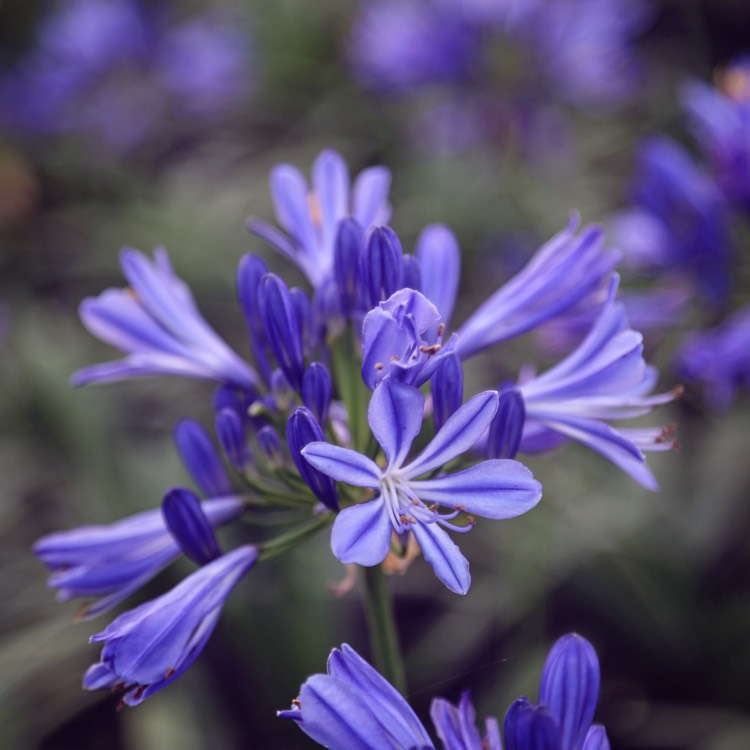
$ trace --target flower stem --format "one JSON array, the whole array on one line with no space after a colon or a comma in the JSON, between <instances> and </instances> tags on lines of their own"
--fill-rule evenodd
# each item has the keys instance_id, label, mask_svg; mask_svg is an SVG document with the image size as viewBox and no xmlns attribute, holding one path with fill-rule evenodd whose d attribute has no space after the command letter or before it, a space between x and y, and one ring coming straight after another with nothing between
<instances>
[{"instance_id":1,"label":"flower stem","mask_svg":"<svg viewBox=\"0 0 750 750\"><path fill-rule=\"evenodd\" d=\"M365 610L373 655L377 668L386 679L403 695L406 690L406 679L404 665L398 638L390 593L381 565L363 568L364 595Z\"/></svg>"}]
</instances>

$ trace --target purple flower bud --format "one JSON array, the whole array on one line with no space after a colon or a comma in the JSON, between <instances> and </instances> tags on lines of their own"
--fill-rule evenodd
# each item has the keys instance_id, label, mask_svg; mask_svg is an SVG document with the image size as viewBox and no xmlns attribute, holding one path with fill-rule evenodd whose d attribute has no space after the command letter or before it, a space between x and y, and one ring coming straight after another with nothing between
<instances>
[{"instance_id":1,"label":"purple flower bud","mask_svg":"<svg viewBox=\"0 0 750 750\"><path fill-rule=\"evenodd\" d=\"M310 300L303 290L293 287L290 291L290 295L295 312L303 346L303 350L306 356L316 347L317 343L315 339L315 331L312 318L312 308Z\"/></svg>"},{"instance_id":2,"label":"purple flower bud","mask_svg":"<svg viewBox=\"0 0 750 750\"><path fill-rule=\"evenodd\" d=\"M237 411L228 407L220 410L216 416L216 431L219 442L227 458L235 471L242 474L252 463L252 453L248 444L245 426Z\"/></svg>"},{"instance_id":3,"label":"purple flower bud","mask_svg":"<svg viewBox=\"0 0 750 750\"><path fill-rule=\"evenodd\" d=\"M310 410L321 427L326 425L328 417L328 411L332 396L332 380L328 369L322 364L318 362L313 362L308 367L303 378L302 391L302 396L305 406Z\"/></svg>"},{"instance_id":4,"label":"purple flower bud","mask_svg":"<svg viewBox=\"0 0 750 750\"><path fill-rule=\"evenodd\" d=\"M290 292L282 280L274 274L267 274L261 281L259 289L260 312L269 346L291 386L295 391L300 392L304 366L304 354L301 334L296 311Z\"/></svg>"},{"instance_id":5,"label":"purple flower bud","mask_svg":"<svg viewBox=\"0 0 750 750\"><path fill-rule=\"evenodd\" d=\"M259 294L260 282L269 272L268 266L262 258L251 254L246 254L241 258L237 271L237 288L239 301L245 317L250 334L250 341L256 363L267 382L271 369L266 354L267 343L264 325L260 312Z\"/></svg>"},{"instance_id":6,"label":"purple flower bud","mask_svg":"<svg viewBox=\"0 0 750 750\"><path fill-rule=\"evenodd\" d=\"M446 355L434 372L431 382L431 390L433 406L433 418L436 432L440 430L447 420L463 404L463 373L460 359L454 352Z\"/></svg>"},{"instance_id":7,"label":"purple flower bud","mask_svg":"<svg viewBox=\"0 0 750 750\"><path fill-rule=\"evenodd\" d=\"M187 470L202 493L209 497L218 497L232 494L232 485L221 460L206 431L200 424L192 420L182 420L175 428L174 437L179 454Z\"/></svg>"},{"instance_id":8,"label":"purple flower bud","mask_svg":"<svg viewBox=\"0 0 750 750\"><path fill-rule=\"evenodd\" d=\"M344 317L351 318L358 305L360 292L361 274L360 265L364 250L364 236L362 228L354 218L346 218L339 223L334 249L334 275L338 291L341 312Z\"/></svg>"},{"instance_id":9,"label":"purple flower bud","mask_svg":"<svg viewBox=\"0 0 750 750\"><path fill-rule=\"evenodd\" d=\"M487 458L514 458L519 449L525 421L525 407L522 395L515 388L513 384L508 384L498 389L499 399L498 410L489 428L487 451Z\"/></svg>"},{"instance_id":10,"label":"purple flower bud","mask_svg":"<svg viewBox=\"0 0 750 750\"><path fill-rule=\"evenodd\" d=\"M375 307L382 301L387 299L402 286L402 257L403 253L400 241L394 232L389 228L384 226L373 229L368 238L364 254L362 255L361 274L363 289L363 295L367 303L367 310Z\"/></svg>"},{"instance_id":11,"label":"purple flower bud","mask_svg":"<svg viewBox=\"0 0 750 750\"><path fill-rule=\"evenodd\" d=\"M311 411L305 407L299 407L293 413L287 422L286 435L291 456L301 476L316 496L329 508L333 510L338 510L338 500L334 481L330 477L314 468L304 458L301 453L302 449L310 443L325 440L323 432Z\"/></svg>"},{"instance_id":12,"label":"purple flower bud","mask_svg":"<svg viewBox=\"0 0 750 750\"><path fill-rule=\"evenodd\" d=\"M219 557L221 553L212 526L202 508L199 498L187 489L176 488L169 491L165 496L162 503L162 508L165 524L184 554L200 565L204 565Z\"/></svg>"}]
</instances>

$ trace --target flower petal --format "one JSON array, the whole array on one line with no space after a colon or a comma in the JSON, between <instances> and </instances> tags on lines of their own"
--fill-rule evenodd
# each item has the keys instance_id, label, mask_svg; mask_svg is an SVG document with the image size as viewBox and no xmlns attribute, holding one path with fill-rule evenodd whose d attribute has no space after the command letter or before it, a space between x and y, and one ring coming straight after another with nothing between
<instances>
[{"instance_id":1,"label":"flower petal","mask_svg":"<svg viewBox=\"0 0 750 750\"><path fill-rule=\"evenodd\" d=\"M496 412L498 404L498 395L496 391L486 391L475 396L449 417L444 426L416 459L405 468L404 475L409 479L426 473L446 463L472 447L487 429Z\"/></svg>"},{"instance_id":2,"label":"flower petal","mask_svg":"<svg viewBox=\"0 0 750 750\"><path fill-rule=\"evenodd\" d=\"M606 732L605 727L601 725L592 725L587 734L583 746L583 750L610 750L610 746Z\"/></svg>"},{"instance_id":3,"label":"flower petal","mask_svg":"<svg viewBox=\"0 0 750 750\"><path fill-rule=\"evenodd\" d=\"M421 291L438 309L443 323L447 326L451 317L457 293L460 274L460 251L455 237L448 227L436 224L425 227L417 239L415 251L419 261L422 281Z\"/></svg>"},{"instance_id":4,"label":"flower petal","mask_svg":"<svg viewBox=\"0 0 750 750\"><path fill-rule=\"evenodd\" d=\"M300 450L302 455L314 468L338 481L345 482L354 486L367 487L375 489L379 488L382 472L375 462L363 455L353 450L337 446L320 441L310 443Z\"/></svg>"},{"instance_id":5,"label":"flower petal","mask_svg":"<svg viewBox=\"0 0 750 750\"><path fill-rule=\"evenodd\" d=\"M448 507L457 508L484 517L498 520L516 517L528 511L538 503L542 495L542 486L524 465L516 461L507 459L491 459L457 473L444 475L430 480L414 480L409 483L410 487L425 504L432 502Z\"/></svg>"},{"instance_id":6,"label":"flower petal","mask_svg":"<svg viewBox=\"0 0 750 750\"><path fill-rule=\"evenodd\" d=\"M438 578L453 592L464 595L468 592L471 581L468 562L458 547L444 530L436 523L416 523L411 528L419 544L425 559L432 567Z\"/></svg>"},{"instance_id":7,"label":"flower petal","mask_svg":"<svg viewBox=\"0 0 750 750\"><path fill-rule=\"evenodd\" d=\"M343 563L355 563L365 566L372 566L384 561L389 549L392 526L382 500L378 499L347 508L340 512L336 518L332 531L331 544L334 555Z\"/></svg>"},{"instance_id":8,"label":"flower petal","mask_svg":"<svg viewBox=\"0 0 750 750\"><path fill-rule=\"evenodd\" d=\"M368 419L371 430L386 454L389 468L398 468L403 464L414 440L421 429L424 410L424 397L417 388L387 377L373 392L368 409Z\"/></svg>"}]
</instances>

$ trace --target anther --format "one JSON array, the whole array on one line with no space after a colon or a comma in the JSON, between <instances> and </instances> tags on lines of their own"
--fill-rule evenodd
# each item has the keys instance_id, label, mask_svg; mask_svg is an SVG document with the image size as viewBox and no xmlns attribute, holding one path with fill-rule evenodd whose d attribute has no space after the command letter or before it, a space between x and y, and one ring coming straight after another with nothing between
<instances>
[{"instance_id":1,"label":"anther","mask_svg":"<svg viewBox=\"0 0 750 750\"><path fill-rule=\"evenodd\" d=\"M384 368L384 364L382 362L378 362L374 364L374 369L378 371L382 370Z\"/></svg>"},{"instance_id":2,"label":"anther","mask_svg":"<svg viewBox=\"0 0 750 750\"><path fill-rule=\"evenodd\" d=\"M174 675L176 671L175 668L171 667L166 670L165 675L164 674L165 679L169 679Z\"/></svg>"},{"instance_id":3,"label":"anther","mask_svg":"<svg viewBox=\"0 0 750 750\"><path fill-rule=\"evenodd\" d=\"M432 355L438 352L442 347L442 345L438 343L429 346L427 345L422 345L419 347L419 351L428 355Z\"/></svg>"},{"instance_id":4,"label":"anther","mask_svg":"<svg viewBox=\"0 0 750 750\"><path fill-rule=\"evenodd\" d=\"M446 327L445 323L441 322L438 327L437 333L438 337L442 337L445 333Z\"/></svg>"}]
</instances>

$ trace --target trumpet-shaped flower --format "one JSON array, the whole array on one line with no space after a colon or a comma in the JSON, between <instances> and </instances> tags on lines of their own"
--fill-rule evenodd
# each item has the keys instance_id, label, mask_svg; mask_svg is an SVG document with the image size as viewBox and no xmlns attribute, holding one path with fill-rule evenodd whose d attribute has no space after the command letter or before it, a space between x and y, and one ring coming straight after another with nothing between
<instances>
[{"instance_id":1,"label":"trumpet-shaped flower","mask_svg":"<svg viewBox=\"0 0 750 750\"><path fill-rule=\"evenodd\" d=\"M47 585L58 590L58 600L66 601L74 597L95 598L94 602L81 608L78 616L88 619L107 611L137 590L180 556L180 548L168 530L161 509L156 509L138 514L109 525L91 526L49 534L35 542L34 553L46 564L51 572ZM228 497L203 501L201 507L211 526L216 527L232 521L241 514L243 506L238 498Z\"/></svg>"},{"instance_id":2,"label":"trumpet-shaped flower","mask_svg":"<svg viewBox=\"0 0 750 750\"><path fill-rule=\"evenodd\" d=\"M379 673L348 645L344 644L340 649L334 649L329 656L326 674L313 675L304 683L292 709L278 712L279 717L295 720L300 728L316 742L332 750L433 750L434 746L421 722L405 700Z\"/></svg>"},{"instance_id":3,"label":"trumpet-shaped flower","mask_svg":"<svg viewBox=\"0 0 750 750\"><path fill-rule=\"evenodd\" d=\"M310 443L301 452L313 467L339 481L378 491L375 499L346 508L338 514L332 530L332 550L342 562L373 566L383 561L389 550L392 532L399 534L413 533L426 559L440 579L452 591L465 594L470 584L468 562L444 530L467 531L472 526L458 526L451 523L462 511L497 520L511 518L530 510L541 499L541 487L524 465L512 460L489 460L459 472L421 479L467 451L487 429L497 409L497 392L488 391L475 396L455 412L420 454L410 462L405 463L411 446L422 426L424 398L417 388L387 377L373 392L368 411L369 426L385 453L387 466L383 469L371 459L353 450L321 442ZM440 514L437 505L452 509L448 514Z\"/></svg>"},{"instance_id":4,"label":"trumpet-shaped flower","mask_svg":"<svg viewBox=\"0 0 750 750\"><path fill-rule=\"evenodd\" d=\"M200 378L252 389L258 381L253 369L228 347L202 317L187 286L174 272L165 249L160 248L155 251L153 262L136 250L126 249L121 252L120 259L122 270L130 285L130 289L108 289L96 298L87 298L81 304L80 315L85 326L97 337L125 353L126 357L122 360L87 367L74 374L72 382L76 385L155 375L174 375Z\"/></svg>"},{"instance_id":5,"label":"trumpet-shaped flower","mask_svg":"<svg viewBox=\"0 0 750 750\"><path fill-rule=\"evenodd\" d=\"M580 219L573 215L566 229L557 234L541 247L523 269L480 305L458 329L457 353L463 360L492 345L529 331L565 311L596 289L611 272L621 257L619 251L605 250L602 230L594 226L586 227L576 236Z\"/></svg>"},{"instance_id":6,"label":"trumpet-shaped flower","mask_svg":"<svg viewBox=\"0 0 750 750\"><path fill-rule=\"evenodd\" d=\"M84 687L88 689L111 688L124 690L123 704L136 705L175 680L195 661L213 631L226 598L239 580L256 562L259 553L255 547L247 545L230 552L200 568L167 593L119 616L102 632L91 637L91 642L104 642L101 661L91 666L84 677Z\"/></svg>"},{"instance_id":7,"label":"trumpet-shaped flower","mask_svg":"<svg viewBox=\"0 0 750 750\"><path fill-rule=\"evenodd\" d=\"M265 240L300 268L317 289L333 272L335 242L339 221L352 215L364 230L386 222L391 214L387 199L391 176L388 170L380 166L367 168L357 176L352 187L347 166L341 155L332 150L324 150L313 163L311 187L300 171L291 165L283 164L274 167L270 175L271 190L277 219L286 234L263 221L252 217L247 224L250 231Z\"/></svg>"},{"instance_id":8,"label":"trumpet-shaped flower","mask_svg":"<svg viewBox=\"0 0 750 750\"><path fill-rule=\"evenodd\" d=\"M607 300L592 328L579 346L557 365L539 376L524 380L516 386L524 401L526 420L520 450L532 450L532 442L553 440L558 436L575 440L598 452L648 489L657 490L659 486L645 461L643 450L666 450L673 446L669 428L613 428L606 420L637 417L649 413L653 407L671 401L679 395L679 390L655 395L647 395L653 388L657 375L656 370L644 362L642 335L629 327L624 306L615 300L619 279L615 274L612 280Z\"/></svg>"}]
</instances>

